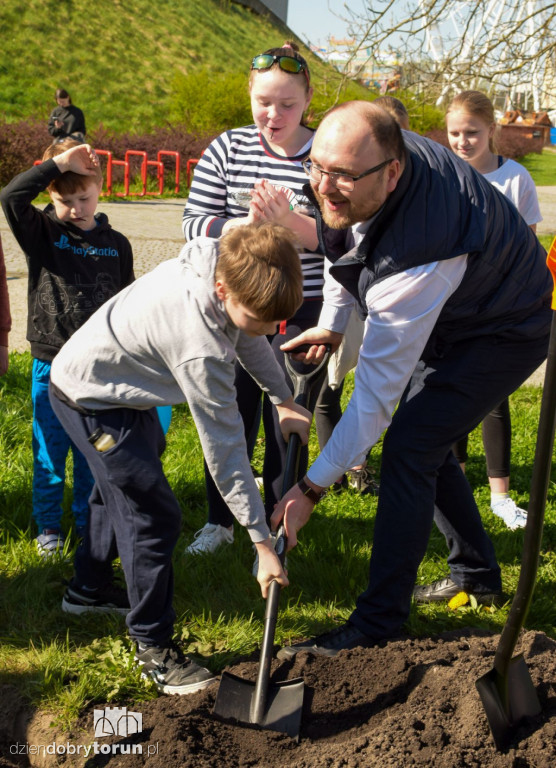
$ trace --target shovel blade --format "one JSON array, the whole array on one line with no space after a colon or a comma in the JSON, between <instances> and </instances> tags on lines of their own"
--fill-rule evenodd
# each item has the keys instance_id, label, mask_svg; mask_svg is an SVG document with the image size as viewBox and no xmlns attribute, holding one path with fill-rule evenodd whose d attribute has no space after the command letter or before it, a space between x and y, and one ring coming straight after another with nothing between
<instances>
[{"instance_id":1,"label":"shovel blade","mask_svg":"<svg viewBox=\"0 0 556 768\"><path fill-rule=\"evenodd\" d=\"M497 749L504 750L508 747L514 727L525 717L533 717L540 713L541 709L537 694L524 658L520 653L509 662L507 678L494 668L476 681L476 686L484 707L491 732Z\"/></svg>"},{"instance_id":2,"label":"shovel blade","mask_svg":"<svg viewBox=\"0 0 556 768\"><path fill-rule=\"evenodd\" d=\"M216 714L225 719L232 719L245 724L258 725L263 728L284 733L294 739L299 738L304 692L304 682L302 678L269 685L263 720L258 723L253 723L251 716L251 706L256 684L226 672L223 672L213 711Z\"/></svg>"}]
</instances>

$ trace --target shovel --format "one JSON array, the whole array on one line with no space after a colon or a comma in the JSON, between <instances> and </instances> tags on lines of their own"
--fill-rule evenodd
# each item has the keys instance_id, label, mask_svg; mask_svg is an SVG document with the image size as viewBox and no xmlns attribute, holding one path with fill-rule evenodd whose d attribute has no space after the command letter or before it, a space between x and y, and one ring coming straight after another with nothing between
<instances>
[{"instance_id":1,"label":"shovel","mask_svg":"<svg viewBox=\"0 0 556 768\"><path fill-rule=\"evenodd\" d=\"M540 713L541 708L533 682L522 654L512 657L519 634L528 612L534 589L542 536L544 513L550 475L556 423L556 312L553 312L533 467L527 523L525 529L521 569L516 593L496 651L493 668L475 682L485 710L496 748L501 751L508 748L514 727L525 717L533 717ZM548 257L548 265L556 282L556 239L552 244ZM556 288L553 293L552 308L556 310Z\"/></svg>"},{"instance_id":2,"label":"shovel","mask_svg":"<svg viewBox=\"0 0 556 768\"><path fill-rule=\"evenodd\" d=\"M280 584L274 580L269 586L264 619L264 627L257 679L254 683L227 672L223 672L213 711L222 718L235 720L240 723L251 724L267 729L285 733L293 739L299 739L304 690L304 682L302 678L276 683L269 681L280 592ZM294 400L305 408L312 388L323 380L329 356L329 350L318 366L303 366L310 371L304 375L293 368L289 356L285 355L286 367L294 384ZM292 433L289 438L282 491L283 496L297 480L301 443L299 435ZM275 551L284 566L287 543L284 526L278 528ZM299 347L291 352L305 351L303 347Z\"/></svg>"}]
</instances>

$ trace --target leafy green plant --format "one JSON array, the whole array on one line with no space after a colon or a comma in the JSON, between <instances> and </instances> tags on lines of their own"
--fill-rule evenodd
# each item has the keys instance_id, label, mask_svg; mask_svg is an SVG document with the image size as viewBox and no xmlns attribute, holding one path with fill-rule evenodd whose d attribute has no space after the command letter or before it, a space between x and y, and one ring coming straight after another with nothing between
<instances>
[{"instance_id":1,"label":"leafy green plant","mask_svg":"<svg viewBox=\"0 0 556 768\"><path fill-rule=\"evenodd\" d=\"M205 69L194 74L175 74L173 81L169 115L172 122L186 124L191 132L219 133L233 126L239 126L253 123L247 86L247 72L231 72L217 73Z\"/></svg>"}]
</instances>

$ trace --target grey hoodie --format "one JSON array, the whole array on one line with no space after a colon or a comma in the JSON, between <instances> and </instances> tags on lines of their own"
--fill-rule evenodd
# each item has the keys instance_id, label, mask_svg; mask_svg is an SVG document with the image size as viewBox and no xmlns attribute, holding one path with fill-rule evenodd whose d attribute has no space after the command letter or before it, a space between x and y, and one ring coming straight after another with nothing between
<instances>
[{"instance_id":1,"label":"grey hoodie","mask_svg":"<svg viewBox=\"0 0 556 768\"><path fill-rule=\"evenodd\" d=\"M65 344L53 362L51 377L53 384L80 407L95 410L123 407L143 409L187 401L198 431L204 455L216 485L239 523L248 528L252 541L261 541L268 537L263 504L252 474L247 454L243 425L237 406L234 382L234 364L237 358L276 405L292 395L266 337L248 337L232 324L214 290L214 274L218 253L218 241L210 238L198 238L185 245L178 258L165 262L127 287L103 305Z\"/></svg>"}]
</instances>

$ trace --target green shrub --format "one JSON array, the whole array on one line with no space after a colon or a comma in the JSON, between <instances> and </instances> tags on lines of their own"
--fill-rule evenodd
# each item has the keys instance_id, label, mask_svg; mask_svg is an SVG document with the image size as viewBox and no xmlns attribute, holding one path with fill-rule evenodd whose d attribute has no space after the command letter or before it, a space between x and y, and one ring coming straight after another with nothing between
<instances>
[{"instance_id":1,"label":"green shrub","mask_svg":"<svg viewBox=\"0 0 556 768\"><path fill-rule=\"evenodd\" d=\"M216 134L234 127L253 123L247 84L246 73L222 73L206 70L197 73L185 75L175 74L172 84L169 114L171 123L184 125L192 132Z\"/></svg>"}]
</instances>

